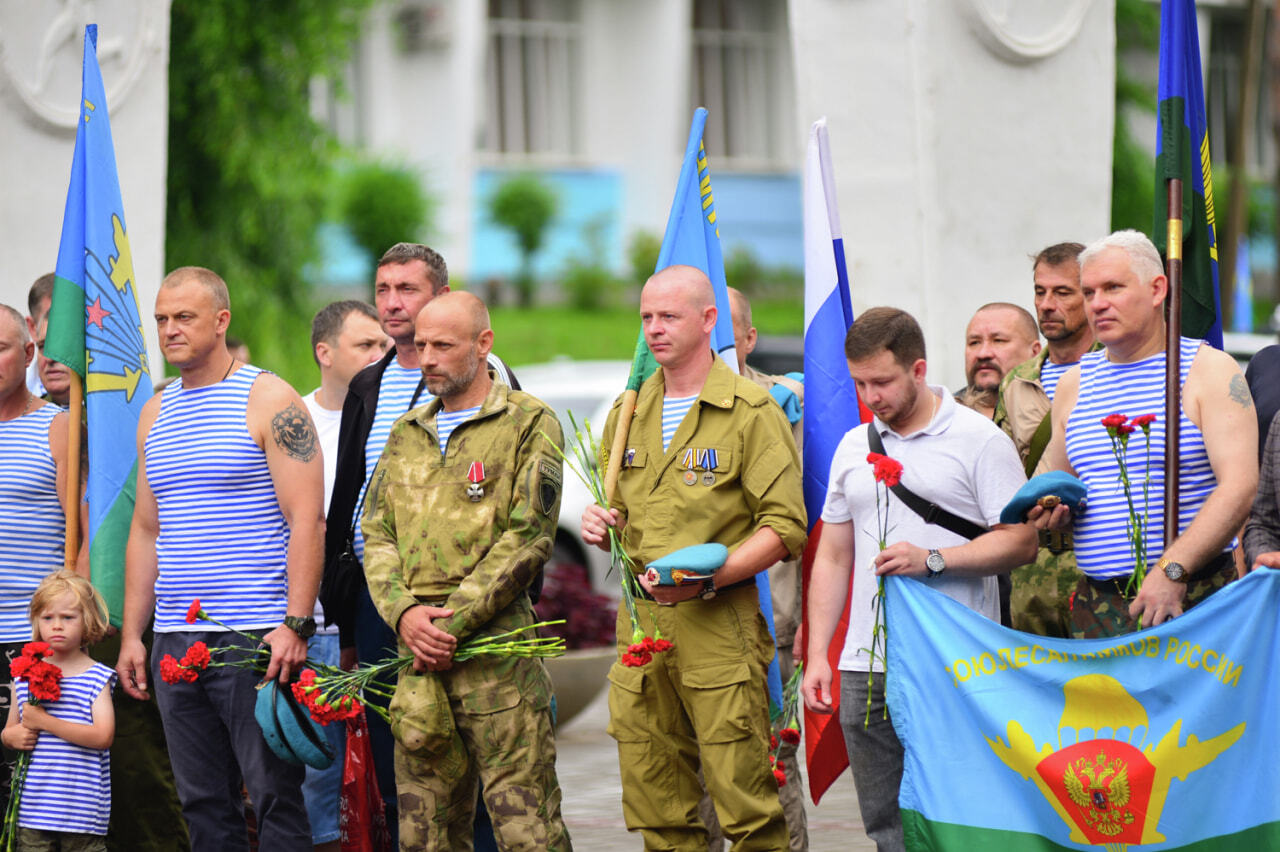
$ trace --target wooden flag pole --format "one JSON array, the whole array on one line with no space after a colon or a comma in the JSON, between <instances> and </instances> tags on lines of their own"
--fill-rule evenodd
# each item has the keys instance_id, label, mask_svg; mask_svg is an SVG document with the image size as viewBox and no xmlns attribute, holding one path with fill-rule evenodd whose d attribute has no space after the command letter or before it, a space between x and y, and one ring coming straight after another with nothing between
<instances>
[{"instance_id":1,"label":"wooden flag pole","mask_svg":"<svg viewBox=\"0 0 1280 852\"><path fill-rule=\"evenodd\" d=\"M71 379L68 418L66 483L65 481L67 514L65 526L65 548L64 565L69 570L75 571L79 547L80 515L82 508L80 500L82 423L81 413L84 402L83 388L81 378L75 370L68 370Z\"/></svg>"},{"instance_id":2,"label":"wooden flag pole","mask_svg":"<svg viewBox=\"0 0 1280 852\"><path fill-rule=\"evenodd\" d=\"M629 434L629 428L633 417L639 391L628 388L624 393L606 470L604 485L606 499L611 502L616 495L617 484Z\"/></svg>"},{"instance_id":3,"label":"wooden flag pole","mask_svg":"<svg viewBox=\"0 0 1280 852\"><path fill-rule=\"evenodd\" d=\"M1167 222L1166 269L1168 288L1166 303L1166 390L1165 413L1166 437L1164 459L1165 470L1164 491L1163 543L1166 550L1178 535L1180 448L1180 356L1182 273L1182 179L1169 179L1167 183Z\"/></svg>"}]
</instances>

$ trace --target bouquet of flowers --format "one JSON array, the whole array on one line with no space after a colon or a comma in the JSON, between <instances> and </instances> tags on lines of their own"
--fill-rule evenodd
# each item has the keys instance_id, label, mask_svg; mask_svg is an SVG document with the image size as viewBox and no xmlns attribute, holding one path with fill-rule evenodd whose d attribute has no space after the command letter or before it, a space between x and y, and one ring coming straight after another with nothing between
<instances>
[{"instance_id":1,"label":"bouquet of flowers","mask_svg":"<svg viewBox=\"0 0 1280 852\"><path fill-rule=\"evenodd\" d=\"M608 531L612 567L620 573L623 601L628 613L632 629L631 644L621 658L623 666L642 667L652 661L654 655L670 650L673 646L655 626L654 635L648 636L639 617L639 606L653 606L644 596L635 569L635 562L623 549L617 530L609 526ZM590 421L584 421L584 428L579 428L573 413L568 412L573 431L569 441L569 452L559 451L564 463L587 487L596 504L607 508L609 504L598 465L599 448L590 432ZM650 621L657 623L651 616Z\"/></svg>"},{"instance_id":2,"label":"bouquet of flowers","mask_svg":"<svg viewBox=\"0 0 1280 852\"><path fill-rule=\"evenodd\" d=\"M24 645L21 655L10 663L10 671L15 680L25 680L28 685L28 704L37 705L44 701L57 701L61 695L60 683L62 672L59 667L43 659L52 653L48 642L34 641ZM10 796L4 819L3 833L0 837L0 844L6 852L12 852L17 838L20 799L32 755L32 751L21 751L12 777ZM9 711L15 713L20 711L15 707Z\"/></svg>"},{"instance_id":3,"label":"bouquet of flowers","mask_svg":"<svg viewBox=\"0 0 1280 852\"><path fill-rule=\"evenodd\" d=\"M1149 506L1151 425L1157 418L1155 414L1147 414L1129 419L1125 414L1115 413L1102 418L1101 425L1106 429L1119 470L1119 476L1128 507L1129 522L1127 535L1134 567L1125 591L1131 598L1140 588L1145 576L1147 563L1146 536L1149 524ZM1141 428L1146 440L1143 488L1143 510L1140 515L1136 510L1127 456L1129 438L1135 430Z\"/></svg>"},{"instance_id":4,"label":"bouquet of flowers","mask_svg":"<svg viewBox=\"0 0 1280 852\"><path fill-rule=\"evenodd\" d=\"M783 743L795 746L800 744L799 696L804 664L800 662L785 685L783 693L783 705L773 717L769 759L775 779L780 787L785 785L788 779L784 771L778 764L779 749Z\"/></svg>"},{"instance_id":5,"label":"bouquet of flowers","mask_svg":"<svg viewBox=\"0 0 1280 852\"><path fill-rule=\"evenodd\" d=\"M376 683L386 675L394 677L414 664L413 654L404 654L371 664L361 665L350 671L309 661L291 688L295 698L308 709L312 718L322 725L354 718L366 704L360 700L365 692L389 698L392 696ZM212 667L226 666L264 670L270 660L271 650L261 644L257 638L230 627L205 611L197 598L188 609L187 623L204 620L223 627L253 643L251 647L231 645L210 649L202 642L194 642L179 661L167 653L161 661L161 677L166 683L195 682L202 671ZM475 637L460 643L453 657L454 662L462 662L482 656L547 658L561 656L565 649L564 638L554 636L519 638L520 634L564 622L542 622L493 635ZM367 704L371 708L390 721L385 710L376 704ZM246 655L233 659L214 659L233 653Z\"/></svg>"},{"instance_id":6,"label":"bouquet of flowers","mask_svg":"<svg viewBox=\"0 0 1280 852\"><path fill-rule=\"evenodd\" d=\"M881 552L887 547L888 525L888 501L891 488L899 483L903 470L901 463L885 455L872 452L867 455L867 462L871 464L875 485L877 519L877 540ZM872 687L874 679L874 663L878 656L885 666L887 676L887 626L884 608L885 582L883 576L877 576L877 590L873 603L873 628L871 648L867 649L870 659L866 716L864 720L864 727L869 724L872 701ZM883 491L883 505L881 498Z\"/></svg>"}]
</instances>

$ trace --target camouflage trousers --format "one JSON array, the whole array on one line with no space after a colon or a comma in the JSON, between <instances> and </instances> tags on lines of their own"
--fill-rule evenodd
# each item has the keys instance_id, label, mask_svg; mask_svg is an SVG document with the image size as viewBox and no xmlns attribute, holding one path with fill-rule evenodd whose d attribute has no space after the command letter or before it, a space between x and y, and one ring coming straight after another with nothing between
<instances>
[{"instance_id":1,"label":"camouflage trousers","mask_svg":"<svg viewBox=\"0 0 1280 852\"><path fill-rule=\"evenodd\" d=\"M1128 612L1133 597L1125 593L1130 574L1108 580L1091 580L1085 576L1079 580L1071 611L1071 639L1108 638L1138 631L1142 627ZM1187 610L1237 578L1235 564L1231 553L1225 553L1214 559L1194 574L1188 584L1183 609Z\"/></svg>"},{"instance_id":2,"label":"camouflage trousers","mask_svg":"<svg viewBox=\"0 0 1280 852\"><path fill-rule=\"evenodd\" d=\"M540 852L572 849L560 812L561 792L555 772L555 748L550 709L552 685L542 660L525 658L497 659L481 657L454 665L448 672L402 673L389 708L396 745L394 757L399 807L400 849L472 850L474 813L479 781L500 850L507 852ZM523 597L485 627L485 632L497 633L533 623L527 597Z\"/></svg>"},{"instance_id":3,"label":"camouflage trousers","mask_svg":"<svg viewBox=\"0 0 1280 852\"><path fill-rule=\"evenodd\" d=\"M1012 586L1010 604L1013 628L1025 632L1049 637L1069 638L1071 634L1071 596L1082 576L1077 567L1074 551L1069 549L1055 552L1046 546L1038 549L1036 562L1013 569L1010 575Z\"/></svg>"},{"instance_id":4,"label":"camouflage trousers","mask_svg":"<svg viewBox=\"0 0 1280 852\"><path fill-rule=\"evenodd\" d=\"M723 591L713 600L690 599L673 606L641 606L640 617L645 631L652 635L656 626L675 646L639 668L615 663L609 674L609 733L617 742L623 792L623 814L628 829L643 834L645 849L672 852L706 852L708 835L696 812L704 789L697 773L700 767L725 835L732 841L735 852L778 852L788 846L787 830L768 758L770 732L765 668L774 648L753 585ZM617 626L620 652L631 642L631 628L626 609L621 607Z\"/></svg>"}]
</instances>

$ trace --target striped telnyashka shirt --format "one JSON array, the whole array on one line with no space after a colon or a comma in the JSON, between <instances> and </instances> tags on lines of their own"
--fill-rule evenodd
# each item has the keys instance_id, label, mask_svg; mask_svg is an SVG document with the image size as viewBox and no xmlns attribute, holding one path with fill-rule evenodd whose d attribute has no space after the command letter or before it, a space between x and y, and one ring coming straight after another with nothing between
<instances>
[{"instance_id":1,"label":"striped telnyashka shirt","mask_svg":"<svg viewBox=\"0 0 1280 852\"><path fill-rule=\"evenodd\" d=\"M353 548L358 558L363 562L364 540L359 521L368 485L388 439L391 428L397 419L408 411L415 391L422 379L422 372L417 368L406 368L393 360L388 365L382 376L374 419L365 444L365 476L353 518L354 528ZM418 398L418 404L425 404L434 397L425 391Z\"/></svg>"},{"instance_id":2,"label":"striped telnyashka shirt","mask_svg":"<svg viewBox=\"0 0 1280 852\"><path fill-rule=\"evenodd\" d=\"M1128 538L1128 508L1118 468L1102 418L1117 412L1131 418L1146 414L1158 416L1151 428L1149 453L1142 429L1135 430L1129 437L1126 454L1134 506L1139 516L1144 514L1143 483L1149 468L1145 514L1148 519L1145 540L1148 567L1157 561L1163 549L1165 414L1165 355L1164 351L1138 362L1121 364L1106 361L1105 350L1085 354L1080 362L1081 372L1078 400L1067 421L1066 444L1069 463L1087 487L1087 508L1074 525L1074 543L1078 565L1087 575L1099 579L1126 575L1134 569ZM1180 419L1179 534L1185 530L1216 486L1201 432L1183 413ZM1184 385L1201 340L1181 338L1180 381Z\"/></svg>"},{"instance_id":3,"label":"striped telnyashka shirt","mask_svg":"<svg viewBox=\"0 0 1280 852\"><path fill-rule=\"evenodd\" d=\"M0 422L0 643L28 642L33 635L28 610L31 597L39 583L46 575L62 566L64 558L65 517L56 492L56 467L50 453L48 434L51 422L62 409L50 403L13 420Z\"/></svg>"},{"instance_id":4,"label":"striped telnyashka shirt","mask_svg":"<svg viewBox=\"0 0 1280 852\"><path fill-rule=\"evenodd\" d=\"M199 598L206 612L238 630L273 628L284 619L287 604L286 555L289 532L277 500L264 453L249 433L246 417L250 389L261 369L247 365L216 384L193 389L183 388L180 378L163 391L158 417L144 442L146 476L159 508L159 533L156 544L159 574L156 586L155 632L222 629L204 620L188 626L184 618L193 599Z\"/></svg>"}]
</instances>

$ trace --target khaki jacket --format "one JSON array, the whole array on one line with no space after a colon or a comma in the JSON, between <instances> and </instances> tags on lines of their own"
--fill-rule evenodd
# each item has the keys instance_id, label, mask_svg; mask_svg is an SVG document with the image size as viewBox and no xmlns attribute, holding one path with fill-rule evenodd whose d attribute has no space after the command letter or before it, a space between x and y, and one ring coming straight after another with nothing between
<instances>
[{"instance_id":1,"label":"khaki jacket","mask_svg":"<svg viewBox=\"0 0 1280 852\"><path fill-rule=\"evenodd\" d=\"M1043 364L1049 353L1046 346L1040 353L1010 370L1001 383L994 418L995 423L1014 441L1021 460L1025 464L1029 454L1031 441L1043 419L1051 411L1051 403L1039 380ZM1037 475L1048 471L1043 455L1032 475Z\"/></svg>"},{"instance_id":2,"label":"khaki jacket","mask_svg":"<svg viewBox=\"0 0 1280 852\"><path fill-rule=\"evenodd\" d=\"M717 357L698 398L675 434L666 453L662 448L661 421L665 383L660 368L640 389L613 506L623 515L622 545L639 568L683 546L719 541L732 551L763 525L776 531L791 558L797 558L805 545L806 529L799 456L784 414L765 390L732 372ZM609 449L618 426L619 400L605 422L601 467L607 467ZM697 468L698 451L715 449L716 463L713 471ZM687 457L692 455L694 469L689 471Z\"/></svg>"},{"instance_id":3,"label":"khaki jacket","mask_svg":"<svg viewBox=\"0 0 1280 852\"><path fill-rule=\"evenodd\" d=\"M361 523L365 539L364 567L372 600L385 621L395 628L405 610L424 600L455 610L442 627L460 640L487 624L523 594L552 552L560 504L562 476L562 431L554 412L533 396L495 382L476 417L455 427L442 458L434 418L441 405L439 399L411 410L396 421L374 474ZM474 502L468 494L470 472L475 461L483 465L482 496Z\"/></svg>"}]
</instances>

